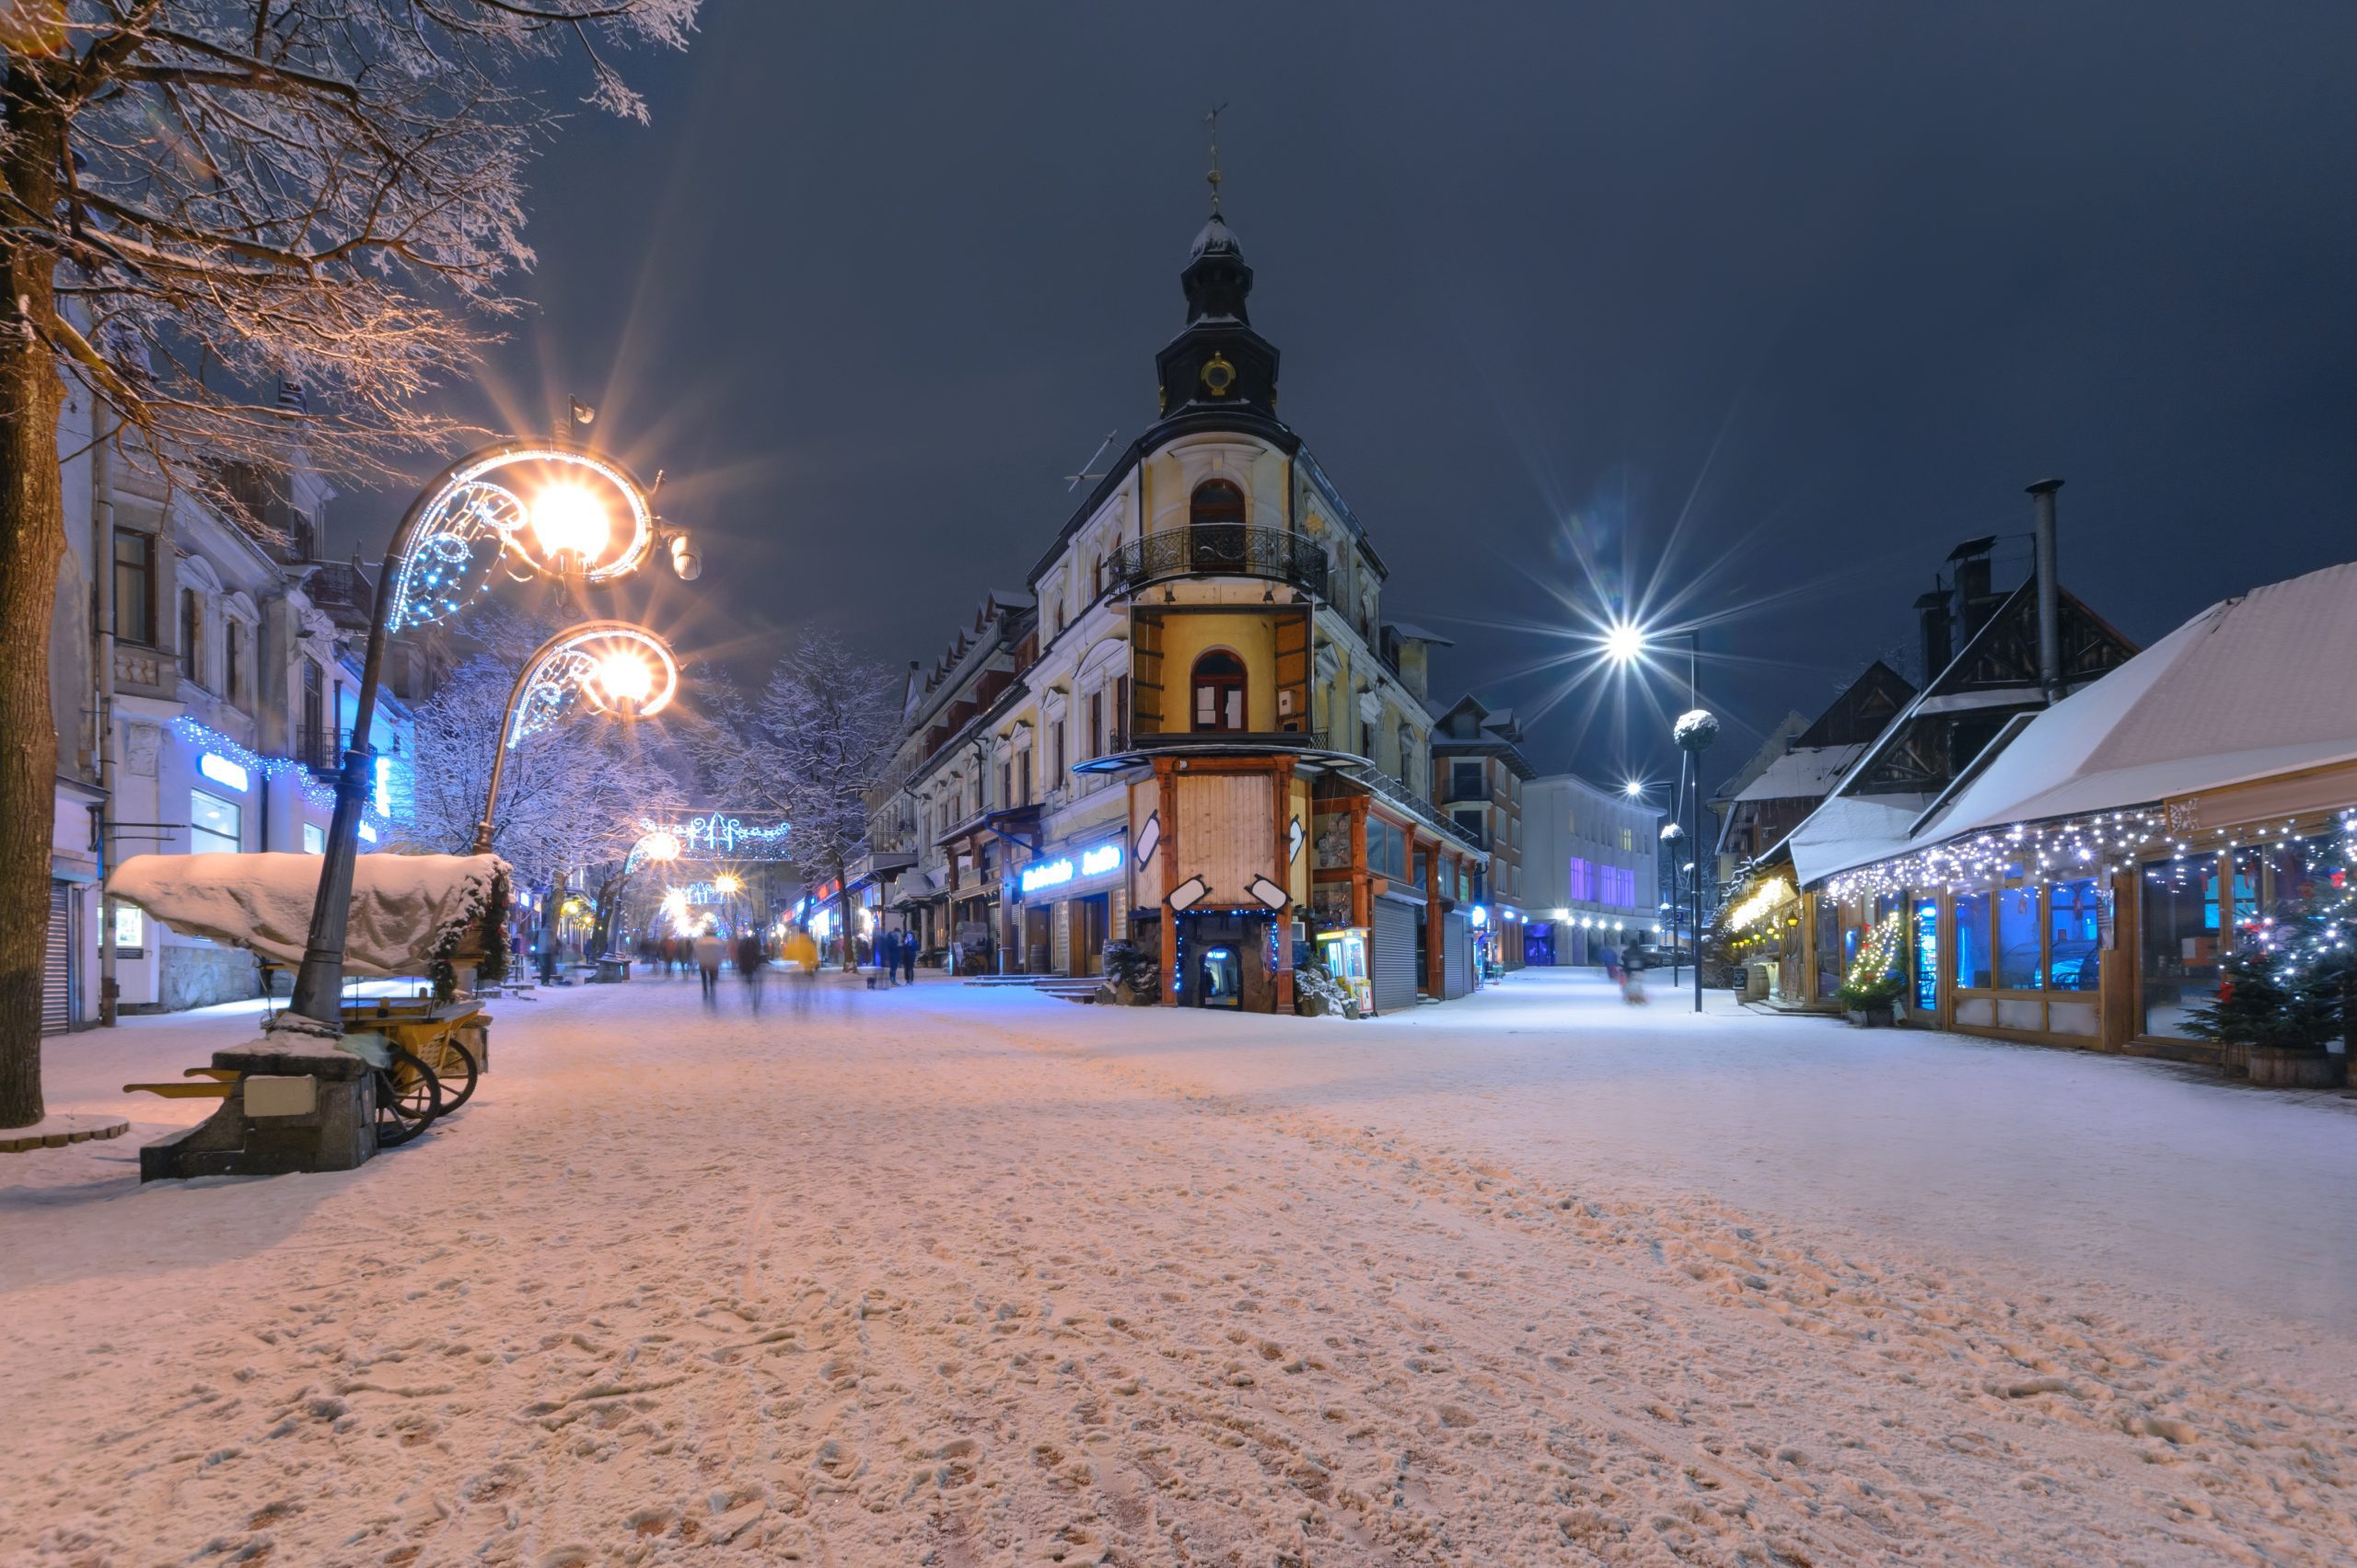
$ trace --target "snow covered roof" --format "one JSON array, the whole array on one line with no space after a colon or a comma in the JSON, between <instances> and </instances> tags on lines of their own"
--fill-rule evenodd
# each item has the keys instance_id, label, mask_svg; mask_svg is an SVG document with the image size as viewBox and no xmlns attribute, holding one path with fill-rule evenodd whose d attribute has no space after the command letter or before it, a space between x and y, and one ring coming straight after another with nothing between
<instances>
[{"instance_id":1,"label":"snow covered roof","mask_svg":"<svg viewBox=\"0 0 2357 1568\"><path fill-rule=\"evenodd\" d=\"M2260 587L2207 609L2110 674L2035 717L2009 748L1913 837L1927 843L1985 829L2141 805L2293 770L2357 760L2357 562Z\"/></svg>"},{"instance_id":2,"label":"snow covered roof","mask_svg":"<svg viewBox=\"0 0 2357 1568\"><path fill-rule=\"evenodd\" d=\"M315 854L284 853L141 854L125 859L108 880L112 896L135 904L173 930L248 948L271 964L296 966L305 954L322 861ZM377 853L356 858L344 960L346 973L379 978L423 973L452 925L474 916L494 882L509 876L508 865L497 857Z\"/></svg>"},{"instance_id":3,"label":"snow covered roof","mask_svg":"<svg viewBox=\"0 0 2357 1568\"><path fill-rule=\"evenodd\" d=\"M1786 838L1798 884L1805 888L1831 875L1897 855L1909 846L1911 829L1933 797L1919 794L1836 796L1827 800Z\"/></svg>"},{"instance_id":4,"label":"snow covered roof","mask_svg":"<svg viewBox=\"0 0 2357 1568\"><path fill-rule=\"evenodd\" d=\"M1865 749L1864 742L1853 745L1793 749L1775 760L1734 797L1736 801L1807 798L1820 800Z\"/></svg>"}]
</instances>

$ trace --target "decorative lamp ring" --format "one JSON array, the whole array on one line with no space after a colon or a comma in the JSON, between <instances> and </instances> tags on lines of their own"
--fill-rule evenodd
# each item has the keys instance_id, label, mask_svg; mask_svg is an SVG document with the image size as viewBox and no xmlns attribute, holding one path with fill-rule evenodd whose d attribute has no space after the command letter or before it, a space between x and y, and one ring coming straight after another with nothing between
<instances>
[{"instance_id":1,"label":"decorative lamp ring","mask_svg":"<svg viewBox=\"0 0 2357 1568\"><path fill-rule=\"evenodd\" d=\"M425 486L404 525L409 540L394 574L391 629L425 623L453 612L478 588L494 563L512 556L531 575L578 575L589 582L604 582L627 575L644 563L664 530L647 488L619 459L564 440L511 438L479 448L457 459ZM567 550L552 551L542 537L548 526L535 512L552 494L586 492L605 524L598 547L579 556ZM538 498L521 494L502 471L525 465L539 465L552 482Z\"/></svg>"},{"instance_id":2,"label":"decorative lamp ring","mask_svg":"<svg viewBox=\"0 0 2357 1568\"><path fill-rule=\"evenodd\" d=\"M678 691L679 672L675 657L663 638L644 627L618 620L581 622L544 643L518 682L519 697L514 703L506 746L511 749L555 722L577 700L585 699L598 711L621 712L631 717L649 717L666 709ZM644 691L616 691L612 674L618 661L632 661L633 673L644 676Z\"/></svg>"}]
</instances>

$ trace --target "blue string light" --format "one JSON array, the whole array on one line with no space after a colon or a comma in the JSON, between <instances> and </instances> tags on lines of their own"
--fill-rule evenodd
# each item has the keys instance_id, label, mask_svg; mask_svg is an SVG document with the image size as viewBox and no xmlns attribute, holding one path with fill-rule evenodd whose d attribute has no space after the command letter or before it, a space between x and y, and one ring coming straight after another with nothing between
<instances>
[{"instance_id":1,"label":"blue string light","mask_svg":"<svg viewBox=\"0 0 2357 1568\"><path fill-rule=\"evenodd\" d=\"M172 719L170 727L182 738L201 749L213 752L264 778L293 776L307 801L316 808L331 813L336 800L333 789L319 781L308 765L293 759L263 756L233 738L185 714ZM363 821L379 830L390 825L388 818L364 806Z\"/></svg>"}]
</instances>

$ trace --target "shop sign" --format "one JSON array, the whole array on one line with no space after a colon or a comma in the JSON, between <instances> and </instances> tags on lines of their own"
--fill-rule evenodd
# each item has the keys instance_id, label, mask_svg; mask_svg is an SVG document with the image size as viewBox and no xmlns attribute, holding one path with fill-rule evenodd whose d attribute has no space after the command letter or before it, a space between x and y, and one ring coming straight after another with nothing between
<instances>
[{"instance_id":1,"label":"shop sign","mask_svg":"<svg viewBox=\"0 0 2357 1568\"><path fill-rule=\"evenodd\" d=\"M199 771L206 778L242 792L250 788L250 771L236 762L215 752L208 751L202 754L199 760Z\"/></svg>"},{"instance_id":2,"label":"shop sign","mask_svg":"<svg viewBox=\"0 0 2357 1568\"><path fill-rule=\"evenodd\" d=\"M1028 895L1039 890L1064 885L1078 877L1094 877L1118 870L1121 864L1121 848L1118 842L1108 842L1084 852L1076 865L1069 856L1029 865L1019 874L1018 880L1022 891Z\"/></svg>"}]
</instances>

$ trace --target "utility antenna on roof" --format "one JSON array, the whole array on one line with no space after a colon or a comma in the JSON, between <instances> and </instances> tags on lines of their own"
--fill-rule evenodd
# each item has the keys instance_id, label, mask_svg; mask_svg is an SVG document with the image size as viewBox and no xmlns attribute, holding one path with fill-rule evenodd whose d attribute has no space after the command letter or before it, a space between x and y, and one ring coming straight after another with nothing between
<instances>
[{"instance_id":1,"label":"utility antenna on roof","mask_svg":"<svg viewBox=\"0 0 2357 1568\"><path fill-rule=\"evenodd\" d=\"M1089 459L1082 464L1081 471L1066 477L1068 494L1084 481L1095 481L1106 477L1105 471L1091 471L1097 462L1118 436L1118 428L1108 432Z\"/></svg>"},{"instance_id":2,"label":"utility antenna on roof","mask_svg":"<svg viewBox=\"0 0 2357 1568\"><path fill-rule=\"evenodd\" d=\"M1210 110L1206 117L1210 142L1210 165L1207 175L1211 197L1211 215L1215 217L1220 215L1220 191L1222 177L1219 163L1217 134L1217 119L1228 105L1224 101Z\"/></svg>"}]
</instances>

